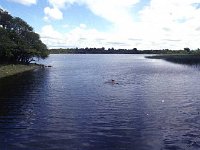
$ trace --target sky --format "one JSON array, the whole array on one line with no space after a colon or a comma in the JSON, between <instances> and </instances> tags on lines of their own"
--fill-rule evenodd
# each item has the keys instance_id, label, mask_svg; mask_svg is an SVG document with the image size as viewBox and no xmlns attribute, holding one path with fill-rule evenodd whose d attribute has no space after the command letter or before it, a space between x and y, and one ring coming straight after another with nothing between
<instances>
[{"instance_id":1,"label":"sky","mask_svg":"<svg viewBox=\"0 0 200 150\"><path fill-rule=\"evenodd\" d=\"M0 8L1 8L7 11L13 16L19 17L26 21L30 25L34 28L34 31L40 34L41 40L50 48L99 47L112 48L110 47L119 48L125 48L129 49L136 48L141 50L150 49L167 49L178 50L187 47L194 49L200 48L200 0L0 0Z\"/></svg>"}]
</instances>

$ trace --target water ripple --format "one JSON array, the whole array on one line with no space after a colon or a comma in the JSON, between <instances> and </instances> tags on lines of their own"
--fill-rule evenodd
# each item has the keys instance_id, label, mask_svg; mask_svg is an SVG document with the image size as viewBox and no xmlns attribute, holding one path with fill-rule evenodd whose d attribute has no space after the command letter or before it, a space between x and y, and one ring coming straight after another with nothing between
<instances>
[{"instance_id":1,"label":"water ripple","mask_svg":"<svg viewBox=\"0 0 200 150\"><path fill-rule=\"evenodd\" d=\"M199 69L191 67L174 64L160 60L153 60L145 59L143 55L52 55L43 63L52 65L52 68L43 69L0 80L0 149L19 150L35 150L46 149L51 150L60 149L81 150L128 150L132 149L141 150L189 150L200 149L200 138L199 134L200 128L200 111L199 94L200 85L197 81L199 80ZM113 78L118 84L109 83Z\"/></svg>"}]
</instances>

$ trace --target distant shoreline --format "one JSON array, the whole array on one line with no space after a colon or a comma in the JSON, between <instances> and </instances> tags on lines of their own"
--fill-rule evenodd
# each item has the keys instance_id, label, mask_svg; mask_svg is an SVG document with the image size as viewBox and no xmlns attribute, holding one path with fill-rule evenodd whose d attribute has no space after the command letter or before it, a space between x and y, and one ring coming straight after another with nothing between
<instances>
[{"instance_id":1,"label":"distant shoreline","mask_svg":"<svg viewBox=\"0 0 200 150\"><path fill-rule=\"evenodd\" d=\"M51 54L188 54L188 52L183 50L167 50L169 49L163 50L137 50L136 48L130 49L113 49L115 48L107 49L107 50L104 48L74 48L64 49L60 48L62 49L50 49L47 51Z\"/></svg>"},{"instance_id":2,"label":"distant shoreline","mask_svg":"<svg viewBox=\"0 0 200 150\"><path fill-rule=\"evenodd\" d=\"M147 56L144 58L155 59L160 59L175 63L182 64L191 65L195 65L200 64L200 55L188 54L170 54L172 55L165 54L165 55L163 54L161 55Z\"/></svg>"}]
</instances>

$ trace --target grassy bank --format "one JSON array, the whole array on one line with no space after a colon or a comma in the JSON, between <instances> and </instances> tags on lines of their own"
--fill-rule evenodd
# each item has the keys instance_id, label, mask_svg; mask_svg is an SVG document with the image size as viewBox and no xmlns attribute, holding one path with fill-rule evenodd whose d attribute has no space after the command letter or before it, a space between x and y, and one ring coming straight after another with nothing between
<instances>
[{"instance_id":1,"label":"grassy bank","mask_svg":"<svg viewBox=\"0 0 200 150\"><path fill-rule=\"evenodd\" d=\"M10 76L24 72L36 69L40 67L39 65L32 64L28 65L16 64L0 64L0 78L1 78L5 77Z\"/></svg>"},{"instance_id":2,"label":"grassy bank","mask_svg":"<svg viewBox=\"0 0 200 150\"><path fill-rule=\"evenodd\" d=\"M200 64L200 55L196 55L182 54L183 55L179 54L181 55L160 55L150 56L146 56L146 58L155 59L161 59L171 62L181 64L191 65L195 65Z\"/></svg>"}]
</instances>

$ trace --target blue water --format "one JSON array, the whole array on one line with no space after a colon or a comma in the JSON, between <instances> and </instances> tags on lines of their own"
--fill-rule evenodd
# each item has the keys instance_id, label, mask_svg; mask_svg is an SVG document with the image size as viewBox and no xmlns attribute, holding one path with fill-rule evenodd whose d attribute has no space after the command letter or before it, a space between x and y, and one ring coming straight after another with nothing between
<instances>
[{"instance_id":1,"label":"blue water","mask_svg":"<svg viewBox=\"0 0 200 150\"><path fill-rule=\"evenodd\" d=\"M200 70L198 66L194 67L170 63L163 60L146 59L143 55L51 55L48 59L40 62L54 67L50 68L44 68L0 80L0 150L195 150L200 149L200 84L199 80L200 74ZM112 79L119 84L112 84Z\"/></svg>"}]
</instances>

